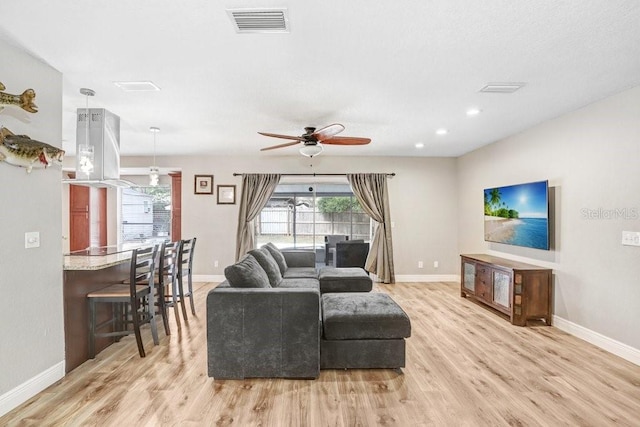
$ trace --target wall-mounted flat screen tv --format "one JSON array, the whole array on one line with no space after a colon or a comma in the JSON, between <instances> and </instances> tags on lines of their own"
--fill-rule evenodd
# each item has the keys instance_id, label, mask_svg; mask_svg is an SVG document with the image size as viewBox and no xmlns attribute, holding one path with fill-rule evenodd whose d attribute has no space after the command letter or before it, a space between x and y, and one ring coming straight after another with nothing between
<instances>
[{"instance_id":1,"label":"wall-mounted flat screen tv","mask_svg":"<svg viewBox=\"0 0 640 427\"><path fill-rule=\"evenodd\" d=\"M549 200L548 181L536 182L485 189L484 194L484 233L485 241L549 250Z\"/></svg>"}]
</instances>

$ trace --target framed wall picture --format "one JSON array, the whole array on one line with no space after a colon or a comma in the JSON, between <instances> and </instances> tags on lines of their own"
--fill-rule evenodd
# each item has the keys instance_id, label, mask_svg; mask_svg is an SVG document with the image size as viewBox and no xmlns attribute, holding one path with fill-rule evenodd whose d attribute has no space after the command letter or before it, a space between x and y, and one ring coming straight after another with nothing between
<instances>
[{"instance_id":1,"label":"framed wall picture","mask_svg":"<svg viewBox=\"0 0 640 427\"><path fill-rule=\"evenodd\" d=\"M213 175L194 175L194 194L213 194Z\"/></svg>"},{"instance_id":2,"label":"framed wall picture","mask_svg":"<svg viewBox=\"0 0 640 427\"><path fill-rule=\"evenodd\" d=\"M217 185L217 204L235 204L235 195L236 185Z\"/></svg>"}]
</instances>

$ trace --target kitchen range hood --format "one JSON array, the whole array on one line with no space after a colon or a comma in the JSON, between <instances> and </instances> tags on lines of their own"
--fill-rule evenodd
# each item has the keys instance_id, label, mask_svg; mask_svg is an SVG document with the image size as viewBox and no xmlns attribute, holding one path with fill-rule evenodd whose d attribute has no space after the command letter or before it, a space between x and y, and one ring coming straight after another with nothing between
<instances>
[{"instance_id":1,"label":"kitchen range hood","mask_svg":"<svg viewBox=\"0 0 640 427\"><path fill-rule=\"evenodd\" d=\"M106 109L96 108L78 108L77 113L76 146L76 179L64 179L64 183L97 187L131 187L136 185L128 181L120 179L120 118ZM83 157L81 153L87 146L93 148L93 167L87 171L83 166Z\"/></svg>"}]
</instances>

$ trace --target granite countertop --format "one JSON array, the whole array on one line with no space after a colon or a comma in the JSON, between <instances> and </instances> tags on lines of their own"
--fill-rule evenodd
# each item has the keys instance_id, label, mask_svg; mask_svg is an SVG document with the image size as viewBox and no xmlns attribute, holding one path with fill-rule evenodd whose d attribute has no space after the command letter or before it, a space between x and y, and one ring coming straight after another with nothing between
<instances>
[{"instance_id":1,"label":"granite countertop","mask_svg":"<svg viewBox=\"0 0 640 427\"><path fill-rule=\"evenodd\" d=\"M92 247L82 250L72 252L64 255L63 270L97 270L106 268L129 261L131 257L132 250L149 246L154 243L146 242L130 243L122 245L116 245L97 247Z\"/></svg>"},{"instance_id":2,"label":"granite countertop","mask_svg":"<svg viewBox=\"0 0 640 427\"><path fill-rule=\"evenodd\" d=\"M63 270L97 270L106 268L129 261L131 257L131 251L127 251L109 255L97 256L64 255Z\"/></svg>"}]
</instances>

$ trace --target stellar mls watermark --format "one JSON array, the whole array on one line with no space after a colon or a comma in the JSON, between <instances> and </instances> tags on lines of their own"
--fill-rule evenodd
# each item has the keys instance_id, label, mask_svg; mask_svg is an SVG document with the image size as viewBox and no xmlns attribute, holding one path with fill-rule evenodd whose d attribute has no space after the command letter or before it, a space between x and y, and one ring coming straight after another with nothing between
<instances>
[{"instance_id":1,"label":"stellar mls watermark","mask_svg":"<svg viewBox=\"0 0 640 427\"><path fill-rule=\"evenodd\" d=\"M640 209L636 207L625 207L623 208L583 208L580 210L581 218L587 220L636 220L640 219Z\"/></svg>"}]
</instances>

